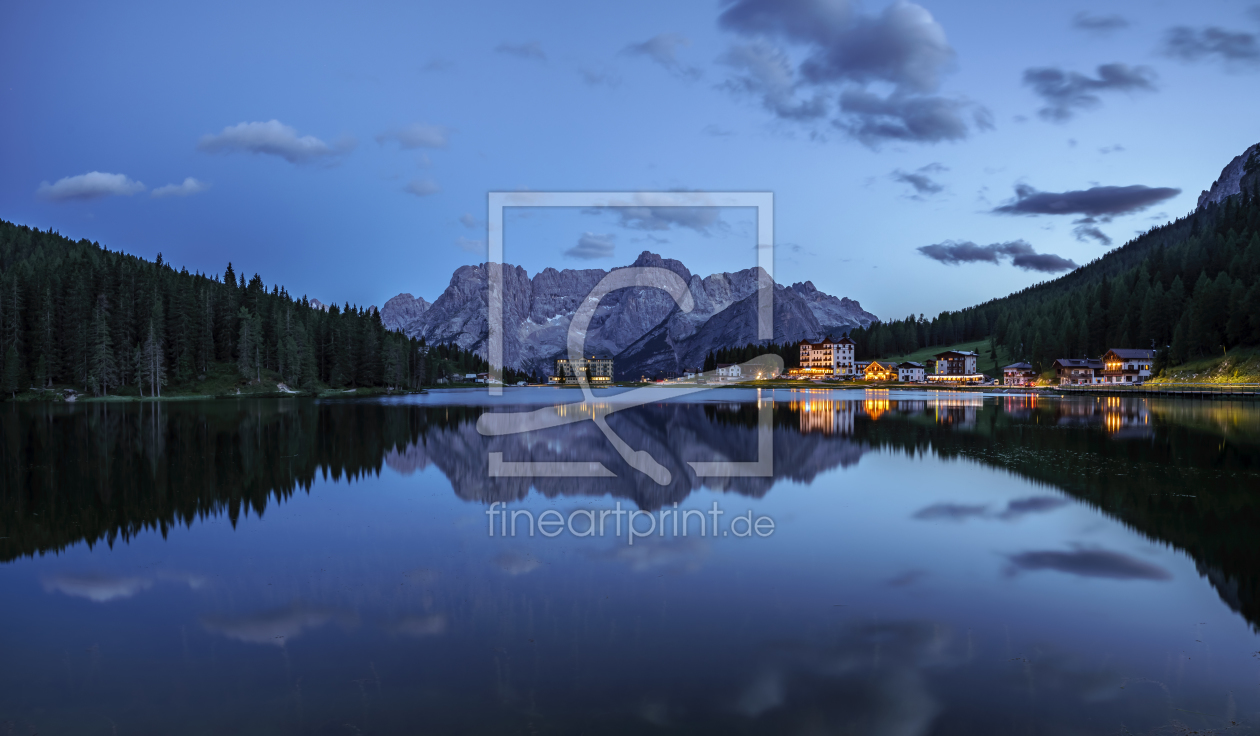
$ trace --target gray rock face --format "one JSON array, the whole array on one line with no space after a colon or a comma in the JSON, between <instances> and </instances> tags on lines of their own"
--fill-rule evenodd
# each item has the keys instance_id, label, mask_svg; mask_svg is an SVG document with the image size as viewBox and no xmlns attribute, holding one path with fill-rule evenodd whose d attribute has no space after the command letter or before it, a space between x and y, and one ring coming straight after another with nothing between
<instances>
[{"instance_id":1,"label":"gray rock face","mask_svg":"<svg viewBox=\"0 0 1260 736\"><path fill-rule=\"evenodd\" d=\"M847 298L838 298L820 291L809 281L794 284L789 288L804 299L815 316L824 329L833 329L837 331L843 331L855 325L866 327L879 319L874 315L863 310L858 302Z\"/></svg>"},{"instance_id":2,"label":"gray rock face","mask_svg":"<svg viewBox=\"0 0 1260 736\"><path fill-rule=\"evenodd\" d=\"M758 268L699 277L678 261L644 251L631 266L665 268L679 275L687 283L695 305L692 312L683 314L666 291L648 286L627 288L610 293L602 299L584 337L588 352L616 356L618 375L653 374L700 366L710 349L756 342L757 283L768 276ZM583 300L608 272L601 269L544 269L530 279L520 266L504 265L505 366L550 375L554 359L566 351L568 327ZM388 301L381 313L386 326L396 325L411 337L423 337L428 344L453 343L486 356L488 337L487 304L488 264L460 267L453 275L449 286L427 309L418 307L423 301L405 293ZM808 282L787 287L775 285L774 342L820 339L830 333L840 334L878 320L854 301L825 294Z\"/></svg>"},{"instance_id":3,"label":"gray rock face","mask_svg":"<svg viewBox=\"0 0 1260 736\"><path fill-rule=\"evenodd\" d=\"M1221 175L1212 185L1210 189L1202 192L1198 200L1197 206L1201 208L1210 203L1218 203L1230 196L1240 193L1240 183L1244 175L1244 166L1249 157L1254 154L1260 157L1260 142L1250 147L1239 156L1235 157L1222 171Z\"/></svg>"},{"instance_id":4,"label":"gray rock face","mask_svg":"<svg viewBox=\"0 0 1260 736\"><path fill-rule=\"evenodd\" d=\"M431 304L422 297L414 297L408 293L402 293L388 300L380 310L382 321L386 328L392 330L403 330L427 311Z\"/></svg>"}]
</instances>

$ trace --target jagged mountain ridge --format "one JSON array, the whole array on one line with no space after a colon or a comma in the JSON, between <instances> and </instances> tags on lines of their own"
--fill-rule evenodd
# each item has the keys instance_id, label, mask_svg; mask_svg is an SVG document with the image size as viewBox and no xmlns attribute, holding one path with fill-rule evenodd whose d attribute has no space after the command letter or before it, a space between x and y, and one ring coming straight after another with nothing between
<instances>
[{"instance_id":1,"label":"jagged mountain ridge","mask_svg":"<svg viewBox=\"0 0 1260 736\"><path fill-rule=\"evenodd\" d=\"M1217 180L1213 182L1210 188L1202 192L1196 206L1200 209L1209 203L1219 203L1228 197L1240 193L1240 186L1245 174L1244 168L1249 157L1253 155L1260 156L1260 143L1251 146L1225 166Z\"/></svg>"},{"instance_id":2,"label":"jagged mountain ridge","mask_svg":"<svg viewBox=\"0 0 1260 736\"><path fill-rule=\"evenodd\" d=\"M644 250L631 266L667 268L688 284L695 306L691 313L683 313L663 289L644 286L618 290L601 299L584 341L588 351L617 357L618 374L672 372L699 366L710 349L756 342L756 296L759 277L765 276L758 268L700 277L680 262ZM522 267L504 264L504 319L509 326L504 345L505 366L550 374L553 359L565 350L568 329L575 312L592 289L610 272L599 269L543 269L531 279ZM429 344L454 343L485 355L488 336L487 307L488 267L483 264L457 268L447 289L430 305L405 293L387 301L381 312L383 323L412 337L423 337ZM775 342L817 339L876 322L878 317L862 309L858 302L825 294L808 281L787 287L775 284Z\"/></svg>"}]
</instances>

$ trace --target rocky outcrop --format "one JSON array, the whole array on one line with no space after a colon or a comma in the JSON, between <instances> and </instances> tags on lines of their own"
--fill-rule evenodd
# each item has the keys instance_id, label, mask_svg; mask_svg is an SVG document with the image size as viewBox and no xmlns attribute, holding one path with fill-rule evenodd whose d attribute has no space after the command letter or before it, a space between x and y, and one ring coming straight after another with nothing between
<instances>
[{"instance_id":1,"label":"rocky outcrop","mask_svg":"<svg viewBox=\"0 0 1260 736\"><path fill-rule=\"evenodd\" d=\"M823 329L842 333L855 325L866 327L878 320L877 316L864 310L857 301L847 298L838 298L817 290L811 281L793 284L790 289L804 299Z\"/></svg>"},{"instance_id":2,"label":"rocky outcrop","mask_svg":"<svg viewBox=\"0 0 1260 736\"><path fill-rule=\"evenodd\" d=\"M1255 156L1260 160L1260 142L1250 147L1240 155L1234 158L1222 171L1220 176L1212 185L1210 189L1202 192L1198 200L1198 207L1202 208L1209 203L1219 203L1228 197L1240 193L1240 184L1246 173L1245 168L1250 157Z\"/></svg>"},{"instance_id":3,"label":"rocky outcrop","mask_svg":"<svg viewBox=\"0 0 1260 736\"><path fill-rule=\"evenodd\" d=\"M667 291L649 286L626 288L607 294L600 302L584 339L587 351L618 357L618 374L630 375L668 373L700 366L710 349L757 342L757 284L769 276L758 268L699 277L680 262L645 251L630 266L667 268L685 281L694 301L693 311L683 314ZM599 269L543 269L531 279L520 266L504 265L505 366L549 375L554 359L566 351L569 325L584 299L609 272ZM382 321L412 337L423 337L428 344L452 343L485 355L488 341L488 264L458 268L445 292L427 308L417 306L424 301L405 293L388 301L382 311ZM854 301L825 294L808 282L787 287L775 285L775 343L821 338L828 334L840 335L857 326L867 326L877 319Z\"/></svg>"},{"instance_id":4,"label":"rocky outcrop","mask_svg":"<svg viewBox=\"0 0 1260 736\"><path fill-rule=\"evenodd\" d=\"M408 326L420 318L432 305L422 297L414 297L408 293L402 293L386 301L380 312L382 321L387 329L405 331Z\"/></svg>"}]
</instances>

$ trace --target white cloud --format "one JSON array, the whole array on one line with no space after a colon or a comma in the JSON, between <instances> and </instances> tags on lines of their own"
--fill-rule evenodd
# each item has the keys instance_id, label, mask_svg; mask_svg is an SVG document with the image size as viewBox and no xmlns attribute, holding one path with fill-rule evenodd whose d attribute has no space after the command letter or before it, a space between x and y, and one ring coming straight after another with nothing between
<instances>
[{"instance_id":1,"label":"white cloud","mask_svg":"<svg viewBox=\"0 0 1260 736\"><path fill-rule=\"evenodd\" d=\"M152 581L143 578L88 574L79 575L73 574L64 574L42 580L46 592L58 592L71 596L83 598L100 603L129 598L152 586Z\"/></svg>"},{"instance_id":2,"label":"white cloud","mask_svg":"<svg viewBox=\"0 0 1260 736\"><path fill-rule=\"evenodd\" d=\"M400 147L405 150L420 148L444 148L448 145L449 131L446 127L416 123L411 125L400 128L391 129L375 136L375 140L381 144L391 141L397 142Z\"/></svg>"},{"instance_id":3,"label":"white cloud","mask_svg":"<svg viewBox=\"0 0 1260 736\"><path fill-rule=\"evenodd\" d=\"M430 195L440 191L438 184L434 181L430 179L418 180L412 180L404 187L404 191L422 197Z\"/></svg>"},{"instance_id":4,"label":"white cloud","mask_svg":"<svg viewBox=\"0 0 1260 736\"><path fill-rule=\"evenodd\" d=\"M134 181L122 174L113 174L94 171L88 173L63 178L51 184L44 180L35 193L42 198L53 201L88 200L112 196L130 196L145 189L141 182Z\"/></svg>"},{"instance_id":5,"label":"white cloud","mask_svg":"<svg viewBox=\"0 0 1260 736\"><path fill-rule=\"evenodd\" d=\"M245 122L224 128L220 134L203 136L197 145L198 150L210 153L222 153L243 152L278 156L294 164L303 164L334 157L346 153L355 146L353 139L346 139L331 145L311 135L299 136L294 128L274 119L266 122Z\"/></svg>"},{"instance_id":6,"label":"white cloud","mask_svg":"<svg viewBox=\"0 0 1260 736\"><path fill-rule=\"evenodd\" d=\"M151 192L151 196L156 198L172 196L182 197L200 193L205 191L211 186L192 177L188 177L180 184L169 184L155 189Z\"/></svg>"}]
</instances>

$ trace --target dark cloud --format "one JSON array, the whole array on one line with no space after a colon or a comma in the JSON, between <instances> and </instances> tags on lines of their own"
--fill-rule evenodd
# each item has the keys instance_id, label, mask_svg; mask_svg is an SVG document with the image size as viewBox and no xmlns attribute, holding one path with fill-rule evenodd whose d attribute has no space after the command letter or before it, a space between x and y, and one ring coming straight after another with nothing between
<instances>
[{"instance_id":1,"label":"dark cloud","mask_svg":"<svg viewBox=\"0 0 1260 736\"><path fill-rule=\"evenodd\" d=\"M1046 102L1046 106L1038 110L1038 114L1044 119L1056 122L1069 120L1078 111L1094 108L1101 104L1100 92L1116 92L1154 91L1156 74L1148 67L1131 67L1125 64L1113 63L1098 66L1097 78L1052 67L1032 68L1025 70L1022 81Z\"/></svg>"},{"instance_id":2,"label":"dark cloud","mask_svg":"<svg viewBox=\"0 0 1260 736\"><path fill-rule=\"evenodd\" d=\"M1166 56L1188 62L1192 62L1214 58L1222 61L1229 65L1254 65L1260 61L1260 45L1255 34L1229 31L1218 27L1209 27L1196 29L1185 26L1178 26L1168 30L1165 35L1162 51Z\"/></svg>"},{"instance_id":3,"label":"dark cloud","mask_svg":"<svg viewBox=\"0 0 1260 736\"><path fill-rule=\"evenodd\" d=\"M353 149L355 144L353 139L345 139L331 145L311 135L299 136L294 128L274 119L266 122L243 122L233 126L225 127L221 133L202 136L197 146L198 150L210 153L226 153L241 152L277 156L295 164L303 164L334 158Z\"/></svg>"},{"instance_id":4,"label":"dark cloud","mask_svg":"<svg viewBox=\"0 0 1260 736\"><path fill-rule=\"evenodd\" d=\"M521 58L541 61L545 61L547 57L541 46L538 42L532 41L530 42L518 43L504 42L495 47L495 52Z\"/></svg>"},{"instance_id":5,"label":"dark cloud","mask_svg":"<svg viewBox=\"0 0 1260 736\"><path fill-rule=\"evenodd\" d=\"M1036 496L1012 500L1008 503L1004 511L998 514L998 518L1005 520L1014 520L1028 514L1050 512L1068 504L1066 499L1055 496Z\"/></svg>"},{"instance_id":6,"label":"dark cloud","mask_svg":"<svg viewBox=\"0 0 1260 736\"><path fill-rule=\"evenodd\" d=\"M1044 273L1055 273L1077 269L1077 264L1073 261L1054 254L1042 254L1032 253L1030 254L1022 254L1013 256L1011 262L1014 267L1030 271L1036 271Z\"/></svg>"},{"instance_id":7,"label":"dark cloud","mask_svg":"<svg viewBox=\"0 0 1260 736\"><path fill-rule=\"evenodd\" d=\"M1028 215L1083 215L1087 217L1108 218L1137 212L1181 194L1181 189L1164 187L1149 187L1142 185L1094 187L1086 190L1077 190L1058 193L1038 191L1027 185L1019 184L1015 187L1016 199L994 209L993 213Z\"/></svg>"},{"instance_id":8,"label":"dark cloud","mask_svg":"<svg viewBox=\"0 0 1260 736\"><path fill-rule=\"evenodd\" d=\"M622 53L637 56L645 56L661 66L671 73L685 79L695 79L701 76L701 69L683 64L678 57L678 48L691 45L691 41L682 35L675 33L663 33L643 42L631 44L624 48Z\"/></svg>"},{"instance_id":9,"label":"dark cloud","mask_svg":"<svg viewBox=\"0 0 1260 736\"><path fill-rule=\"evenodd\" d=\"M828 113L828 107L822 94L816 94L808 99L798 99L795 73L791 62L783 52L765 43L737 44L719 58L720 62L733 68L736 74L721 85L725 89L758 98L762 106L779 118L792 121L807 121L819 119Z\"/></svg>"},{"instance_id":10,"label":"dark cloud","mask_svg":"<svg viewBox=\"0 0 1260 736\"><path fill-rule=\"evenodd\" d=\"M937 520L964 521L970 518L981 517L985 515L987 507L983 505L970 505L947 503L938 503L926 507L913 514L912 518L920 520Z\"/></svg>"},{"instance_id":11,"label":"dark cloud","mask_svg":"<svg viewBox=\"0 0 1260 736\"><path fill-rule=\"evenodd\" d=\"M1101 35L1107 34L1127 27L1130 25L1127 19L1119 15L1093 15L1083 10L1074 16L1071 23L1073 29Z\"/></svg>"},{"instance_id":12,"label":"dark cloud","mask_svg":"<svg viewBox=\"0 0 1260 736\"><path fill-rule=\"evenodd\" d=\"M850 114L836 121L836 126L849 132L862 142L872 146L887 141L931 142L954 141L965 138L969 131L966 114L971 105L963 101L937 96L908 96L893 94L885 98L864 90L851 89L840 95L840 111ZM992 127L977 117L977 127Z\"/></svg>"},{"instance_id":13,"label":"dark cloud","mask_svg":"<svg viewBox=\"0 0 1260 736\"><path fill-rule=\"evenodd\" d=\"M1119 144L1114 144L1114 145L1103 147L1099 149L1099 152L1104 155L1117 152L1121 152L1125 150L1123 146Z\"/></svg>"},{"instance_id":14,"label":"dark cloud","mask_svg":"<svg viewBox=\"0 0 1260 736\"><path fill-rule=\"evenodd\" d=\"M607 212L615 214L621 226L629 229L649 231L661 231L679 227L693 230L707 235L713 227L721 225L719 207L691 207L669 206L662 207L646 206L620 206L610 208L595 208L583 210L584 214L598 215Z\"/></svg>"},{"instance_id":15,"label":"dark cloud","mask_svg":"<svg viewBox=\"0 0 1260 736\"><path fill-rule=\"evenodd\" d=\"M782 120L811 121L830 114L830 96L841 91L834 125L871 147L887 141L936 142L965 139L973 123L979 128L989 127L988 113L967 101L934 95L945 72L951 69L955 55L941 26L924 7L905 1L895 2L876 15L864 15L847 2L824 2L816 0L733 0L719 18L721 27L756 40L732 48L722 61L738 71L723 87L758 97L764 106ZM768 38L801 49L803 58L798 66ZM879 95L870 90L871 84L885 88Z\"/></svg>"},{"instance_id":16,"label":"dark cloud","mask_svg":"<svg viewBox=\"0 0 1260 736\"><path fill-rule=\"evenodd\" d=\"M728 137L734 135L734 132L717 124L709 124L700 131L704 135L712 137Z\"/></svg>"},{"instance_id":17,"label":"dark cloud","mask_svg":"<svg viewBox=\"0 0 1260 736\"><path fill-rule=\"evenodd\" d=\"M588 260L607 258L613 255L615 248L612 235L586 232L579 239L576 245L563 253L566 257Z\"/></svg>"},{"instance_id":18,"label":"dark cloud","mask_svg":"<svg viewBox=\"0 0 1260 736\"><path fill-rule=\"evenodd\" d=\"M619 87L622 80L619 74L614 70L610 68L603 68L583 67L578 70L578 72L584 82L591 86L606 86L614 88Z\"/></svg>"},{"instance_id":19,"label":"dark cloud","mask_svg":"<svg viewBox=\"0 0 1260 736\"><path fill-rule=\"evenodd\" d=\"M970 241L951 241L919 247L918 250L922 255L947 265L960 265L966 263L990 263L996 265L1004 258L1009 258L1012 265L1018 268L1048 273L1053 273L1075 269L1077 265L1072 261L1053 254L1038 254L1030 244L1022 240L1009 242L986 245L978 245Z\"/></svg>"},{"instance_id":20,"label":"dark cloud","mask_svg":"<svg viewBox=\"0 0 1260 736\"><path fill-rule=\"evenodd\" d=\"M1120 553L1099 549L1078 549L1070 552L1054 551L1031 551L1008 556L1011 573L1050 570L1083 577L1103 578L1117 580L1169 580L1173 576L1164 569L1144 561Z\"/></svg>"},{"instance_id":21,"label":"dark cloud","mask_svg":"<svg viewBox=\"0 0 1260 736\"><path fill-rule=\"evenodd\" d=\"M944 186L930 177L929 174L946 171L945 167L939 164L934 163L920 168L913 172L906 172L899 170L893 171L889 176L895 181L908 184L915 189L914 198L921 199L926 195L936 194L944 190Z\"/></svg>"},{"instance_id":22,"label":"dark cloud","mask_svg":"<svg viewBox=\"0 0 1260 736\"><path fill-rule=\"evenodd\" d=\"M808 48L807 55L799 70L809 83L854 82L860 84L879 82L892 84L907 92L932 92L937 88L940 76L953 61L954 55L942 28L924 7L908 2L895 2L877 16L862 16L845 3L765 0L736 0L720 17L719 22L723 27L743 34L776 36Z\"/></svg>"},{"instance_id":23,"label":"dark cloud","mask_svg":"<svg viewBox=\"0 0 1260 736\"><path fill-rule=\"evenodd\" d=\"M1093 240L1104 246L1110 246L1113 240L1097 227L1098 218L1088 217L1073 221L1074 227L1073 233L1077 240L1084 242L1088 240Z\"/></svg>"},{"instance_id":24,"label":"dark cloud","mask_svg":"<svg viewBox=\"0 0 1260 736\"><path fill-rule=\"evenodd\" d=\"M459 221L464 227L471 229L475 228L477 224L476 218L470 213L465 213L460 216Z\"/></svg>"}]
</instances>

